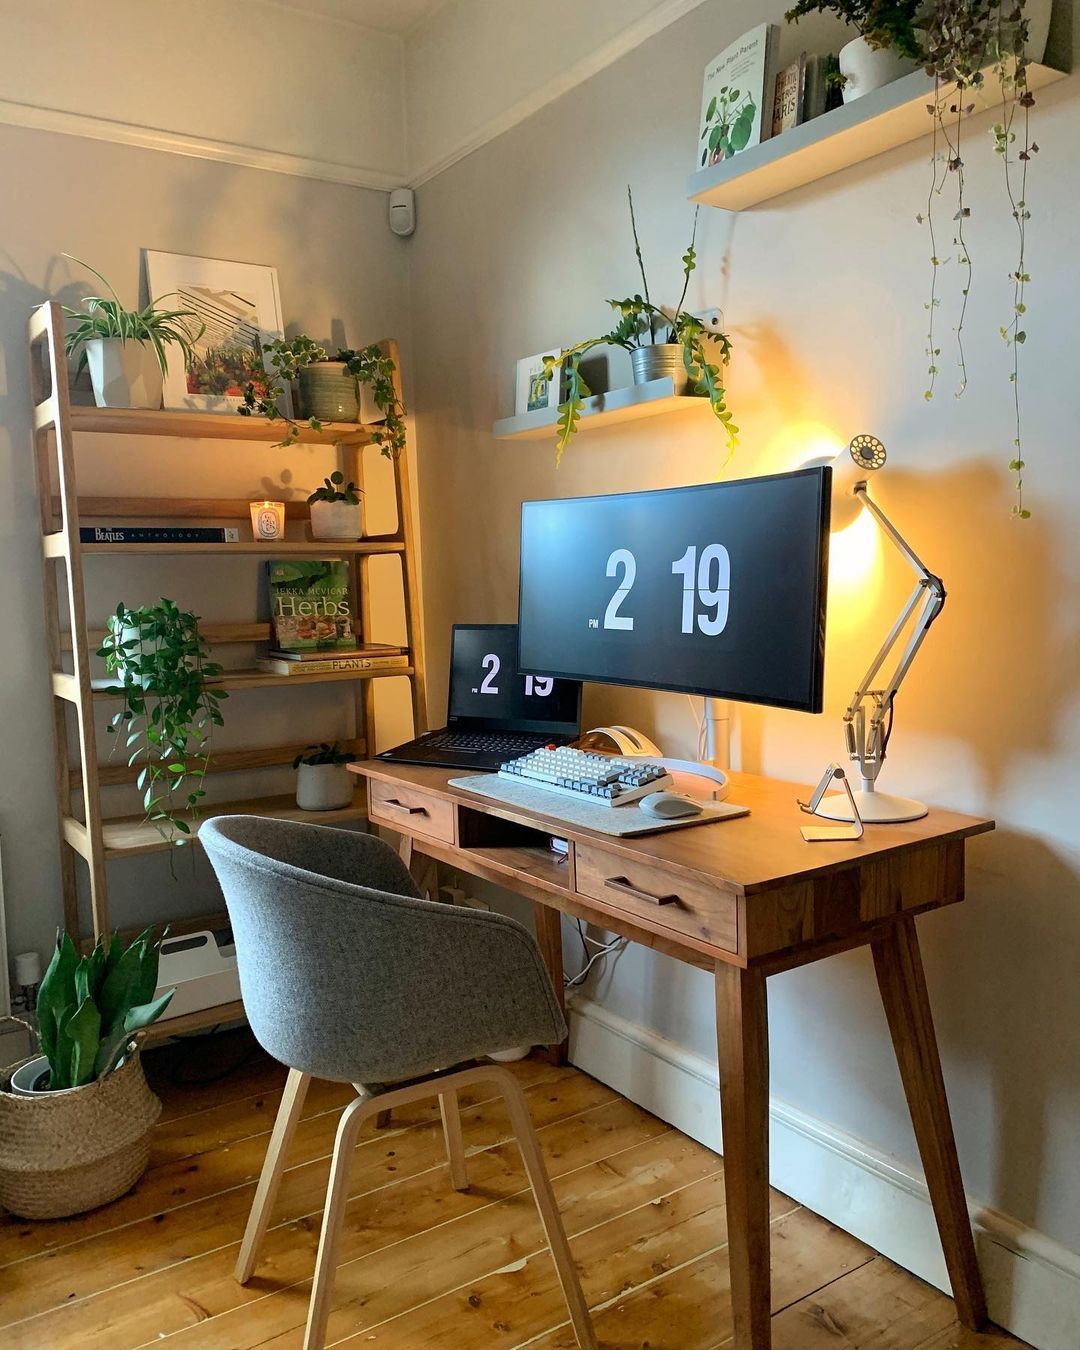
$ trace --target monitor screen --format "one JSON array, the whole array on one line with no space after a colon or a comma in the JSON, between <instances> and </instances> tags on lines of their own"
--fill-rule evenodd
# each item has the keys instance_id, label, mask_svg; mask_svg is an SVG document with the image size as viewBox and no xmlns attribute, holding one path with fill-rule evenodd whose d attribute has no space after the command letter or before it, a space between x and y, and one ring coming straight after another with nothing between
<instances>
[{"instance_id":1,"label":"monitor screen","mask_svg":"<svg viewBox=\"0 0 1080 1350\"><path fill-rule=\"evenodd\" d=\"M523 503L519 608L520 668L584 680L694 693L815 712L821 712L831 469L813 468L780 475L652 492Z\"/></svg>"},{"instance_id":2,"label":"monitor screen","mask_svg":"<svg viewBox=\"0 0 1080 1350\"><path fill-rule=\"evenodd\" d=\"M452 634L449 722L464 720L510 730L544 732L576 736L580 729L581 683L540 673L520 674L518 670L518 631L516 625L455 625Z\"/></svg>"}]
</instances>

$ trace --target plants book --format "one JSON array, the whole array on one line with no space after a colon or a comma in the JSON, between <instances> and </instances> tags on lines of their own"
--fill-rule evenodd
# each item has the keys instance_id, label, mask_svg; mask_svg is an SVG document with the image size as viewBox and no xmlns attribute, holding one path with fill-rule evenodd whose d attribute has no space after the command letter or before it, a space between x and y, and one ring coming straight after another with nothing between
<instances>
[{"instance_id":1,"label":"plants book","mask_svg":"<svg viewBox=\"0 0 1080 1350\"><path fill-rule=\"evenodd\" d=\"M391 669L406 669L409 664L409 658L402 654L396 655L355 657L347 655L329 656L325 659L297 661L271 657L262 658L257 661L257 669L265 673L288 676L303 676L339 672L361 672Z\"/></svg>"},{"instance_id":2,"label":"plants book","mask_svg":"<svg viewBox=\"0 0 1080 1350\"><path fill-rule=\"evenodd\" d=\"M775 24L760 24L711 60L705 68L699 142L699 168L717 164L768 138L772 125L775 84L775 56L780 28Z\"/></svg>"},{"instance_id":3,"label":"plants book","mask_svg":"<svg viewBox=\"0 0 1080 1350\"><path fill-rule=\"evenodd\" d=\"M275 646L287 651L310 652L347 652L357 647L350 601L349 564L343 560L271 560L266 563L270 603L271 626Z\"/></svg>"}]
</instances>

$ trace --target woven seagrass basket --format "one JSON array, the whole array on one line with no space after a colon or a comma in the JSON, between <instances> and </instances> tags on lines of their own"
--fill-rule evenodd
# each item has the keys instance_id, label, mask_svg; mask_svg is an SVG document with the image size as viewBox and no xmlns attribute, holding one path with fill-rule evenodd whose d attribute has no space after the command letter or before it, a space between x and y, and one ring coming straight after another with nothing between
<instances>
[{"instance_id":1,"label":"woven seagrass basket","mask_svg":"<svg viewBox=\"0 0 1080 1350\"><path fill-rule=\"evenodd\" d=\"M65 1217L91 1210L123 1195L139 1180L149 1162L150 1132L161 1111L161 1103L148 1086L138 1051L133 1051L117 1070L100 1080L75 1089L20 1097L9 1092L11 1076L26 1060L0 1071L0 1206L25 1219L45 1219Z\"/></svg>"}]
</instances>

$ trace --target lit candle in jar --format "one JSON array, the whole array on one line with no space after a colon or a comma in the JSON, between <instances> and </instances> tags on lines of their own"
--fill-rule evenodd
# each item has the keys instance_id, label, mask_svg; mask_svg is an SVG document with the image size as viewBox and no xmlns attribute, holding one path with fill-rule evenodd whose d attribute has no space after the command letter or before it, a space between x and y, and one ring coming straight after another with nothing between
<instances>
[{"instance_id":1,"label":"lit candle in jar","mask_svg":"<svg viewBox=\"0 0 1080 1350\"><path fill-rule=\"evenodd\" d=\"M267 500L250 503L251 522L254 539L270 541L283 539L285 523L285 502Z\"/></svg>"}]
</instances>

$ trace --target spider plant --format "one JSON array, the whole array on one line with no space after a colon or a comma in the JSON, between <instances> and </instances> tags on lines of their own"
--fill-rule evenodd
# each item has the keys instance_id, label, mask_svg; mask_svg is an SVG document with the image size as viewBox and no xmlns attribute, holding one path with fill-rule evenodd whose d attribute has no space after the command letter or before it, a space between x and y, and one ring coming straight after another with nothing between
<instances>
[{"instance_id":1,"label":"spider plant","mask_svg":"<svg viewBox=\"0 0 1080 1350\"><path fill-rule=\"evenodd\" d=\"M142 310L126 310L109 282L94 267L65 252L63 256L77 263L95 276L109 294L84 297L82 310L63 306L63 312L75 322L64 341L69 356L78 345L83 347L76 374L87 364L86 342L114 338L152 346L163 376L167 370L166 345L174 344L180 347L186 363L192 359L192 344L202 336L206 326L200 323L197 331L193 331L193 322L198 322L198 315L192 310L159 308L160 300L153 300Z\"/></svg>"}]
</instances>

